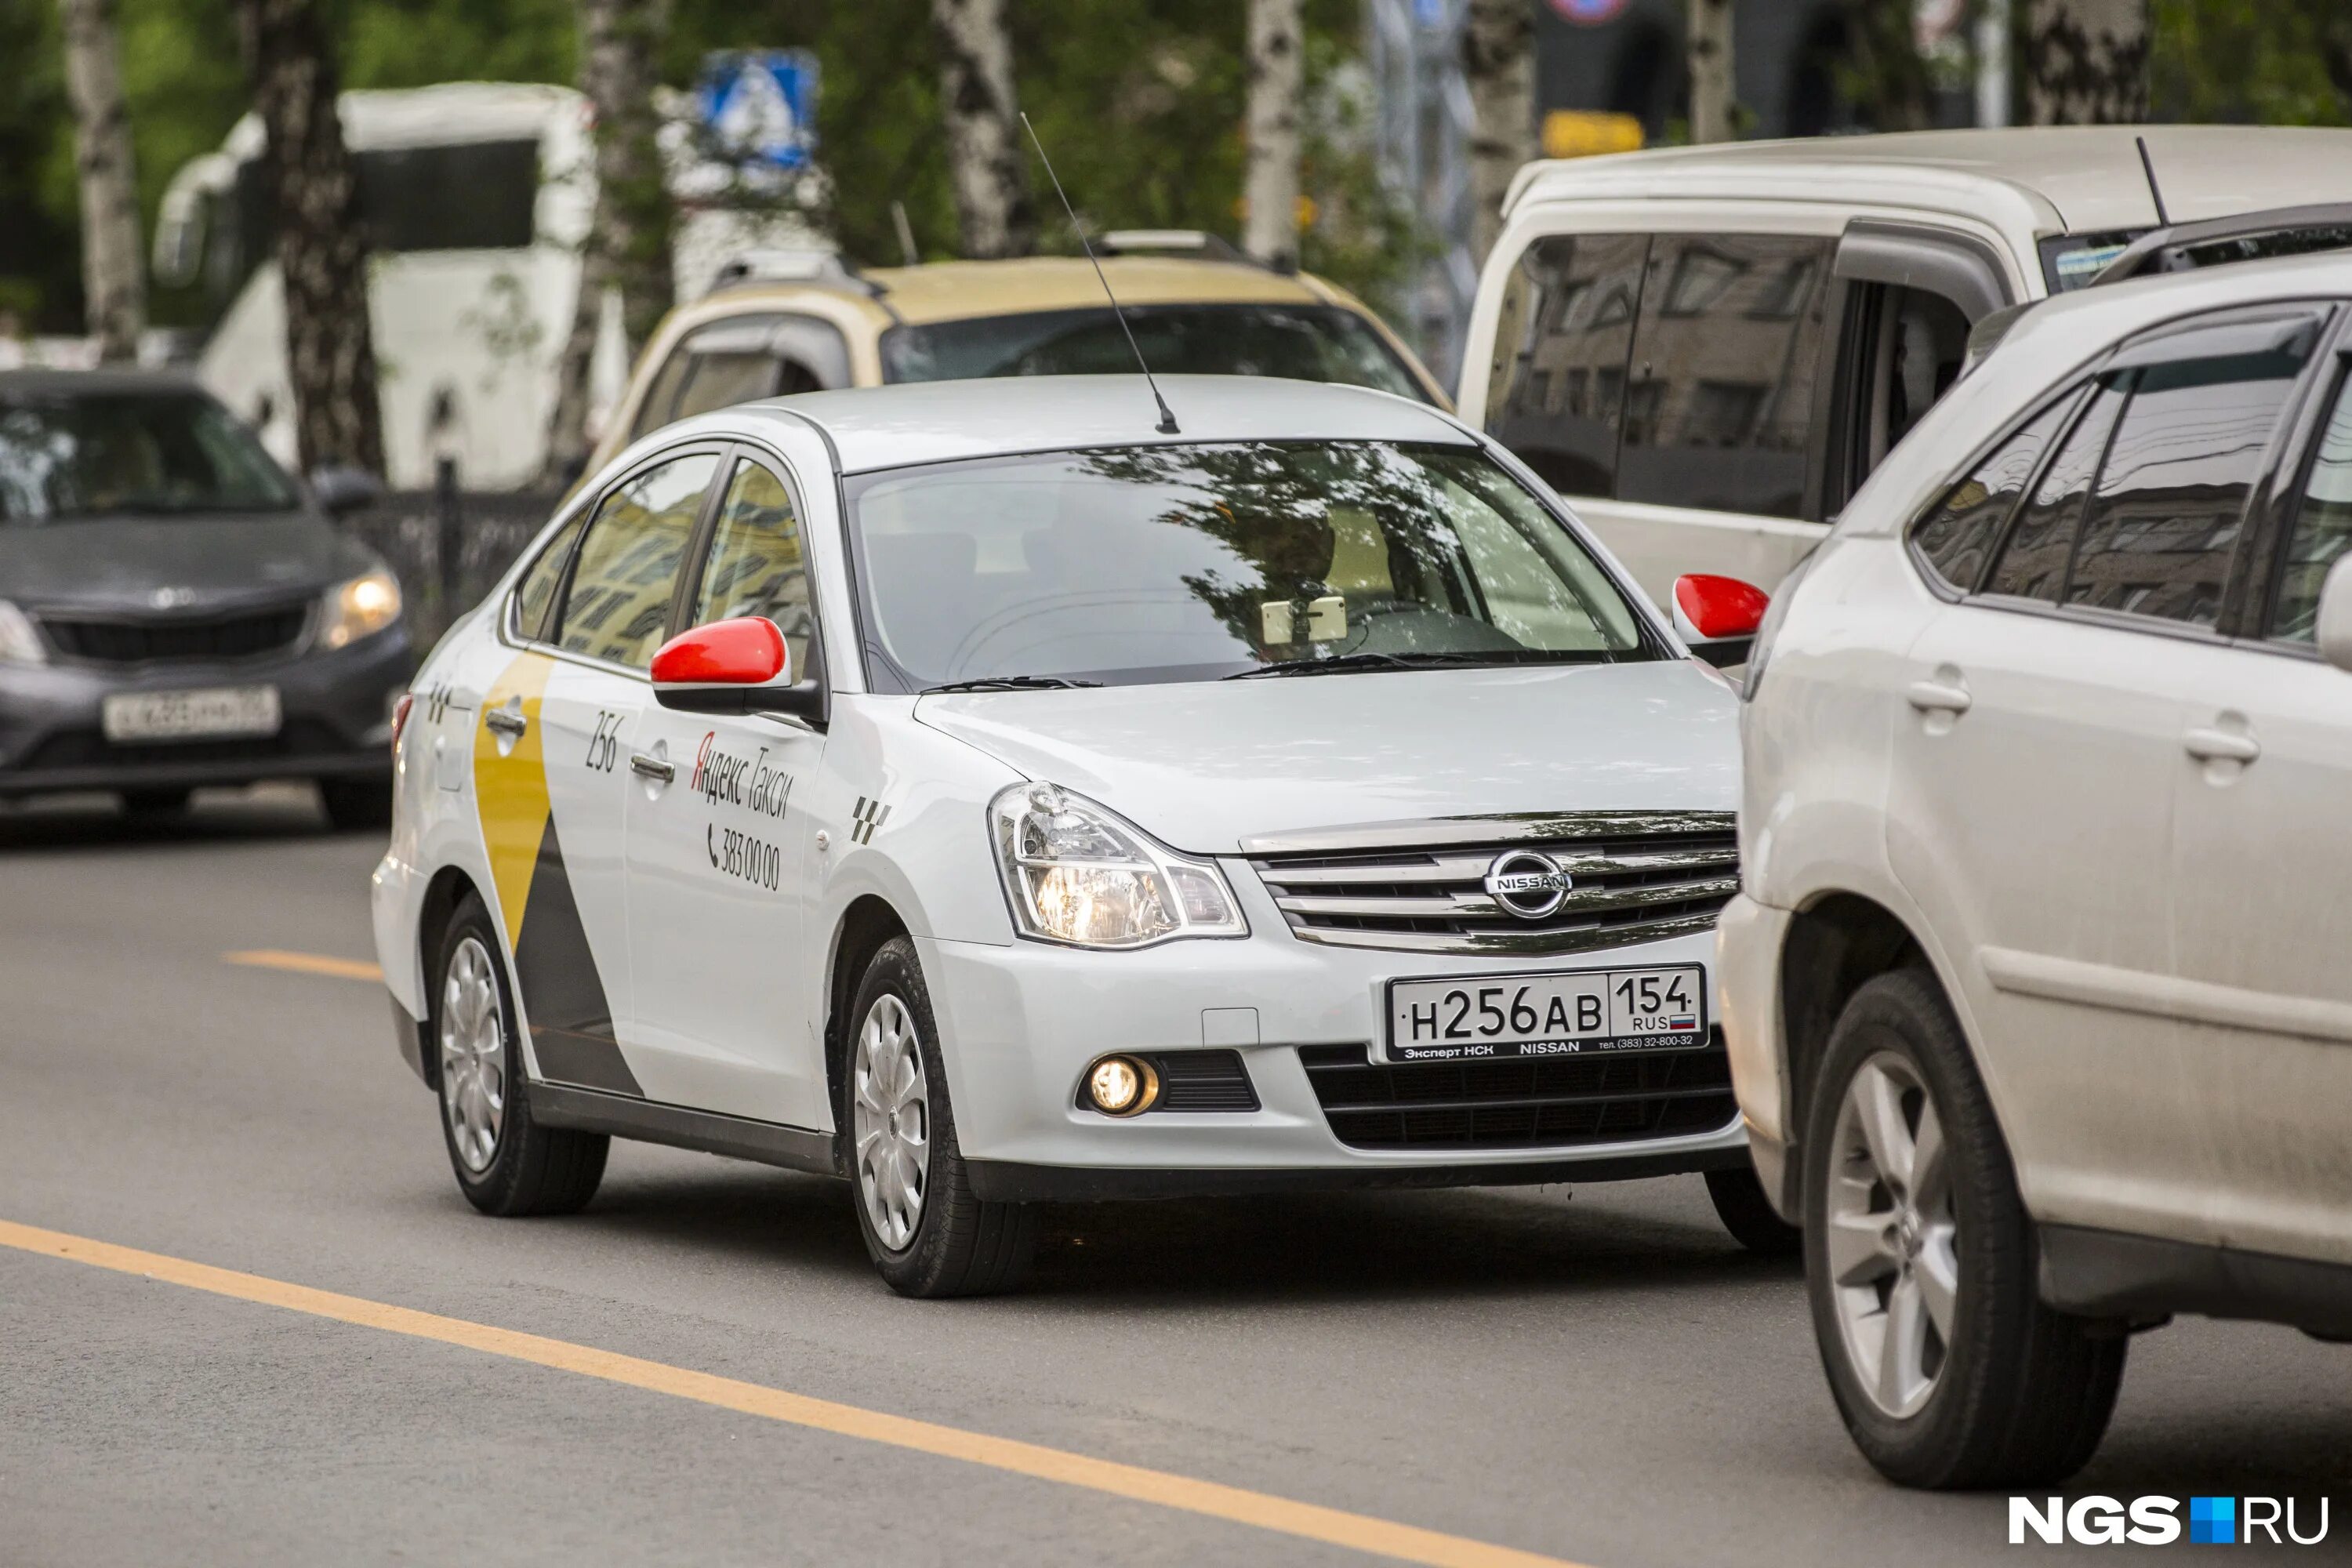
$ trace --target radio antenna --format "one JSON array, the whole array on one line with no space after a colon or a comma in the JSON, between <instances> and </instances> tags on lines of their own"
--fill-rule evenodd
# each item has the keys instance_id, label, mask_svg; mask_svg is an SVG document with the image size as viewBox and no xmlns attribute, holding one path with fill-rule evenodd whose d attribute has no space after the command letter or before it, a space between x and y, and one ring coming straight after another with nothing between
<instances>
[{"instance_id":1,"label":"radio antenna","mask_svg":"<svg viewBox=\"0 0 2352 1568\"><path fill-rule=\"evenodd\" d=\"M1152 374L1087 237L1051 164L1050 160L1025 111L1021 112L1021 121L1026 129L1086 254L1095 271L1150 389L1160 417L1155 430L1163 435L1181 434L1176 418L1161 395Z\"/></svg>"},{"instance_id":2,"label":"radio antenna","mask_svg":"<svg viewBox=\"0 0 2352 1568\"><path fill-rule=\"evenodd\" d=\"M2170 227L2170 221L2158 186L2147 144L2144 136L2136 136L2135 140L2146 179L2155 208L2158 227Z\"/></svg>"}]
</instances>

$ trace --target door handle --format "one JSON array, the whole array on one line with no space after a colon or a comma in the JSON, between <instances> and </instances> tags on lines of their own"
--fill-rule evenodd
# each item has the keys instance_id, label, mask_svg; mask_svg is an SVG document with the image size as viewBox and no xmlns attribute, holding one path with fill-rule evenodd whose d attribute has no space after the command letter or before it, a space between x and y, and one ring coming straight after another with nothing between
<instances>
[{"instance_id":1,"label":"door handle","mask_svg":"<svg viewBox=\"0 0 2352 1568\"><path fill-rule=\"evenodd\" d=\"M631 755L630 764L633 772L641 776L664 784L673 782L676 772L676 765L667 760L646 753L635 752Z\"/></svg>"},{"instance_id":2,"label":"door handle","mask_svg":"<svg viewBox=\"0 0 2352 1568\"><path fill-rule=\"evenodd\" d=\"M492 710L484 716L484 724L494 732L518 739L527 731L530 721L516 708L500 708Z\"/></svg>"},{"instance_id":3,"label":"door handle","mask_svg":"<svg viewBox=\"0 0 2352 1568\"><path fill-rule=\"evenodd\" d=\"M2249 764L2261 755L2261 746L2252 735L2207 727L2198 727L2187 731L2183 739L2184 748L2191 757L2203 761L2228 761Z\"/></svg>"},{"instance_id":4,"label":"door handle","mask_svg":"<svg viewBox=\"0 0 2352 1568\"><path fill-rule=\"evenodd\" d=\"M1965 688L1956 684L1937 680L1920 680L1913 683L1906 689L1906 699L1913 708L1923 713L1943 712L1957 715L1965 713L1970 708L1972 700Z\"/></svg>"}]
</instances>

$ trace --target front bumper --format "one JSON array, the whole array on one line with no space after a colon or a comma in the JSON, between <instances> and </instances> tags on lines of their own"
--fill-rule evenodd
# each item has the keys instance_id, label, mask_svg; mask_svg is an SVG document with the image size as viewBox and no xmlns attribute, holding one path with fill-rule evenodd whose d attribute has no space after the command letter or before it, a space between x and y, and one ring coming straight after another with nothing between
<instances>
[{"instance_id":1,"label":"front bumper","mask_svg":"<svg viewBox=\"0 0 2352 1568\"><path fill-rule=\"evenodd\" d=\"M1147 1196L1371 1185L1442 1185L1609 1180L1738 1165L1746 1162L1745 1136L1726 1094L1720 1123L1675 1135L1573 1142L1364 1147L1342 1142L1328 1120L1300 1047L1360 1046L1380 1062L1384 983L1391 978L1696 963L1712 970L1712 940L1706 933L1549 960L1479 958L1339 948L1297 941L1244 868L1228 871L1253 925L1248 939L1186 941L1134 952L1084 952L1024 942L997 945L921 939L918 942L950 1078L960 1145L983 1195L1026 1199ZM1151 1111L1118 1120L1079 1107L1076 1091L1087 1068L1106 1051L1171 1052L1209 1048L1238 1051L1260 1105L1255 1111Z\"/></svg>"},{"instance_id":2,"label":"front bumper","mask_svg":"<svg viewBox=\"0 0 2352 1568\"><path fill-rule=\"evenodd\" d=\"M35 667L0 666L0 796L98 789L173 788L243 784L265 780L364 776L389 773L389 708L414 671L414 653L404 624L342 650L228 662L178 661L123 666L60 662ZM266 684L278 689L282 722L271 737L121 743L107 741L101 726L101 703L108 694Z\"/></svg>"}]
</instances>

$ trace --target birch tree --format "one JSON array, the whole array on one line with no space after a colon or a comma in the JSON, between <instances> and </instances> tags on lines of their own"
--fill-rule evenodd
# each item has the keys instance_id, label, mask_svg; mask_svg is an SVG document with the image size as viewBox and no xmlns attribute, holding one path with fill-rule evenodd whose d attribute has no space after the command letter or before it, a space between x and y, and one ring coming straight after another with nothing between
<instances>
[{"instance_id":1,"label":"birch tree","mask_svg":"<svg viewBox=\"0 0 2352 1568\"><path fill-rule=\"evenodd\" d=\"M265 132L265 170L275 207L287 336L286 349L300 466L306 472L328 466L352 467L381 477L384 467L376 364L369 306L367 247L361 220L357 179L338 115L338 75L314 0L238 0L237 16L253 102Z\"/></svg>"},{"instance_id":2,"label":"birch tree","mask_svg":"<svg viewBox=\"0 0 2352 1568\"><path fill-rule=\"evenodd\" d=\"M2137 122L2147 114L2149 23L2147 0L2029 0L2020 53L2024 68L2026 119L2034 125Z\"/></svg>"},{"instance_id":3,"label":"birch tree","mask_svg":"<svg viewBox=\"0 0 2352 1568\"><path fill-rule=\"evenodd\" d=\"M1733 36L1733 0L1688 0L1685 34L1689 93L1689 131L1693 143L1728 142L1736 138Z\"/></svg>"},{"instance_id":4,"label":"birch tree","mask_svg":"<svg viewBox=\"0 0 2352 1568\"><path fill-rule=\"evenodd\" d=\"M75 119L85 318L102 363L133 361L145 313L144 273L131 134L121 89L117 40L110 0L59 0L67 88Z\"/></svg>"},{"instance_id":5,"label":"birch tree","mask_svg":"<svg viewBox=\"0 0 2352 1568\"><path fill-rule=\"evenodd\" d=\"M1474 258L1482 263L1501 231L1501 205L1517 170L1538 154L1534 87L1536 7L1523 0L1470 0L1463 37L1464 68L1473 109L1474 127L1469 149L1474 195Z\"/></svg>"},{"instance_id":6,"label":"birch tree","mask_svg":"<svg viewBox=\"0 0 2352 1568\"><path fill-rule=\"evenodd\" d=\"M1300 176L1303 62L1300 0L1249 0L1245 66L1247 86L1244 248L1252 256L1280 271L1296 271L1299 256L1298 205Z\"/></svg>"},{"instance_id":7,"label":"birch tree","mask_svg":"<svg viewBox=\"0 0 2352 1568\"><path fill-rule=\"evenodd\" d=\"M1028 175L1027 148L1021 142L1013 71L1013 48L1003 0L932 0L931 8L940 67L940 102L950 176L964 255L976 259L1025 255L1034 247L1036 224Z\"/></svg>"}]
</instances>

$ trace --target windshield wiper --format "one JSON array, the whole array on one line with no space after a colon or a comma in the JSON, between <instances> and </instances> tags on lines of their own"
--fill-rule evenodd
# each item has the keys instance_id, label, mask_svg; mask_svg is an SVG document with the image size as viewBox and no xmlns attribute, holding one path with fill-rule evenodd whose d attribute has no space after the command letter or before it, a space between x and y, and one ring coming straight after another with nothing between
<instances>
[{"instance_id":1,"label":"windshield wiper","mask_svg":"<svg viewBox=\"0 0 2352 1568\"><path fill-rule=\"evenodd\" d=\"M1099 688L1102 682L1048 676L1013 675L974 679L941 684L923 689L920 695L996 690Z\"/></svg>"},{"instance_id":2,"label":"windshield wiper","mask_svg":"<svg viewBox=\"0 0 2352 1568\"><path fill-rule=\"evenodd\" d=\"M1613 662L1617 656L1609 651L1491 650L1433 652L1356 652L1318 658L1276 662L1221 678L1227 680L1357 672L1376 669L1423 669L1561 663Z\"/></svg>"}]
</instances>

